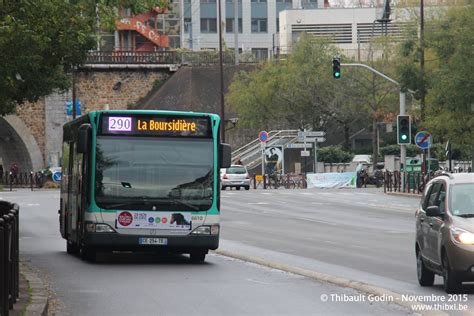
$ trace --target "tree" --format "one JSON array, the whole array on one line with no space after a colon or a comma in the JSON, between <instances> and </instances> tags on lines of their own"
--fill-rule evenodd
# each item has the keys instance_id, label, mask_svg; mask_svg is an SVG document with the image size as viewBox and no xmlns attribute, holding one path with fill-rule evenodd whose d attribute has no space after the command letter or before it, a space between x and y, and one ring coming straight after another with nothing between
<instances>
[{"instance_id":1,"label":"tree","mask_svg":"<svg viewBox=\"0 0 474 316\"><path fill-rule=\"evenodd\" d=\"M406 40L402 42L399 48L399 57L396 61L398 74L403 87L414 90L418 99L424 91L426 98L426 106L412 113L420 128L431 132L439 142L446 142L449 138L452 143L472 149L474 157L474 109L472 103L474 92L474 61L472 57L472 48L474 44L474 5L455 6L432 11L432 17L426 21L425 36L425 55L426 61L423 73L419 67L420 50L416 35L416 29L412 28L406 35Z\"/></svg>"},{"instance_id":2,"label":"tree","mask_svg":"<svg viewBox=\"0 0 474 316\"><path fill-rule=\"evenodd\" d=\"M432 131L442 136L443 140L451 139L453 143L474 147L474 60L472 56L472 49L474 45L474 5L451 8L442 19L438 21L434 31L428 35L428 44L434 51L439 59L438 67L433 74L431 94L432 106L428 109L426 126Z\"/></svg>"},{"instance_id":3,"label":"tree","mask_svg":"<svg viewBox=\"0 0 474 316\"><path fill-rule=\"evenodd\" d=\"M338 54L335 48L325 42L304 35L297 43L293 53L285 60L276 61L267 63L256 71L249 73L241 72L235 79L231 86L227 95L227 103L235 109L239 116L241 124L245 126L272 128L284 127L323 129L331 119L344 127L345 138L345 146L349 147L350 125L355 121L361 118L361 112L351 96L359 88L342 79L337 82L332 78L331 69L331 63L332 57Z\"/></svg>"},{"instance_id":4,"label":"tree","mask_svg":"<svg viewBox=\"0 0 474 316\"><path fill-rule=\"evenodd\" d=\"M69 74L73 68L83 63L89 50L94 48L99 31L103 29L111 29L118 16L118 7L130 7L135 14L158 6L163 7L167 4L162 0L16 0L16 1L0 1L0 55L2 59L0 66L0 116L14 111L16 105L28 101L35 101L57 89L64 90L70 86L70 78Z\"/></svg>"}]
</instances>

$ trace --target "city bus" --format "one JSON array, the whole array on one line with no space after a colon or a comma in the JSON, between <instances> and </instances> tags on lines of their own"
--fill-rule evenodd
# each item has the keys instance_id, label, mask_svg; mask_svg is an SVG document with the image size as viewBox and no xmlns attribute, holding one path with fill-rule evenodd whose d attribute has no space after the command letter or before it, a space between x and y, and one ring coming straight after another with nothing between
<instances>
[{"instance_id":1,"label":"city bus","mask_svg":"<svg viewBox=\"0 0 474 316\"><path fill-rule=\"evenodd\" d=\"M192 262L203 262L209 249L216 250L219 244L220 186L219 169L230 166L231 160L230 146L220 142L220 118L216 114L172 111L110 110L91 112L64 125L62 151L62 174L59 218L61 235L66 241L66 253L77 254L84 260L95 261L97 252L126 251L189 254Z\"/></svg>"}]
</instances>

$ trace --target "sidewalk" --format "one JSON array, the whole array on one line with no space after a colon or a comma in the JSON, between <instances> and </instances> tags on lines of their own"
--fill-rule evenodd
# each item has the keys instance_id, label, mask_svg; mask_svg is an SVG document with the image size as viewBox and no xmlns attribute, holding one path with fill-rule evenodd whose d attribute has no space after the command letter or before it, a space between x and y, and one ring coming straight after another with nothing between
<instances>
[{"instance_id":1,"label":"sidewalk","mask_svg":"<svg viewBox=\"0 0 474 316\"><path fill-rule=\"evenodd\" d=\"M26 316L46 316L48 312L48 293L43 282L36 273L29 268L27 264L20 259L20 289L19 298L10 311L10 315L17 316L23 315Z\"/></svg>"}]
</instances>

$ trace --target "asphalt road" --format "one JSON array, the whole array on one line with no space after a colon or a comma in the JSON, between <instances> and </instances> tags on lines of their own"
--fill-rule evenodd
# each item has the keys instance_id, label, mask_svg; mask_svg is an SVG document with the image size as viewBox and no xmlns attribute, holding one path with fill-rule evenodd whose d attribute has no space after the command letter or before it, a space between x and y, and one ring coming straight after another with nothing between
<instances>
[{"instance_id":1,"label":"asphalt road","mask_svg":"<svg viewBox=\"0 0 474 316\"><path fill-rule=\"evenodd\" d=\"M59 203L59 191L36 191L21 190L14 192L0 192L0 199L20 204L20 251L22 260L27 262L49 286L52 298L50 314L62 315L248 315L402 315L408 312L393 304L362 302L337 302L331 297L361 297L355 291L317 282L306 278L213 254L208 256L204 264L191 264L186 256L155 257L150 255L112 254L100 254L97 264L88 263L65 253L65 241L59 236L57 211ZM288 218L282 211L268 217L268 222L257 223L249 214L253 209L231 211L232 199L225 196L225 237L231 239L235 236L238 243L259 242L257 237L250 238L239 232L239 221L254 223L245 232L256 230L256 234L261 234L259 228L271 225L281 226L280 217ZM276 241L275 232L271 233L269 228L265 228L264 238ZM247 197L253 196L258 201L258 192L249 191ZM331 302L324 302L325 295L329 295ZM284 249L291 250L291 246L287 241ZM236 199L247 198L240 194ZM312 240L309 245L314 244L318 240ZM267 217L259 215L262 220ZM296 220L290 218L291 223Z\"/></svg>"},{"instance_id":2,"label":"asphalt road","mask_svg":"<svg viewBox=\"0 0 474 316\"><path fill-rule=\"evenodd\" d=\"M420 198L385 195L382 189L352 189L267 190L233 191L222 191L222 236L221 248L272 261L338 276L375 285L406 295L434 295L448 298L442 287L442 278L436 276L435 287L422 288L418 284L416 275L415 244L415 211ZM470 315L474 314L474 285L464 285L464 292L468 294L469 311L463 313L453 312L449 313Z\"/></svg>"}]
</instances>

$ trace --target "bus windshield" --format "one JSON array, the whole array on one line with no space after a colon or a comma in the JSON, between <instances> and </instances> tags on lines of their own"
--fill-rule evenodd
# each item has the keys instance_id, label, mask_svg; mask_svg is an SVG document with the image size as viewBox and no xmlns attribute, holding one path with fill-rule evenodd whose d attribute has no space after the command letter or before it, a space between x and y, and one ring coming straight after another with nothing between
<instances>
[{"instance_id":1,"label":"bus windshield","mask_svg":"<svg viewBox=\"0 0 474 316\"><path fill-rule=\"evenodd\" d=\"M97 143L95 187L95 200L98 206L104 209L109 209L185 211L206 211L211 207L213 192L213 139L166 138L146 137L128 137L98 136Z\"/></svg>"}]
</instances>

